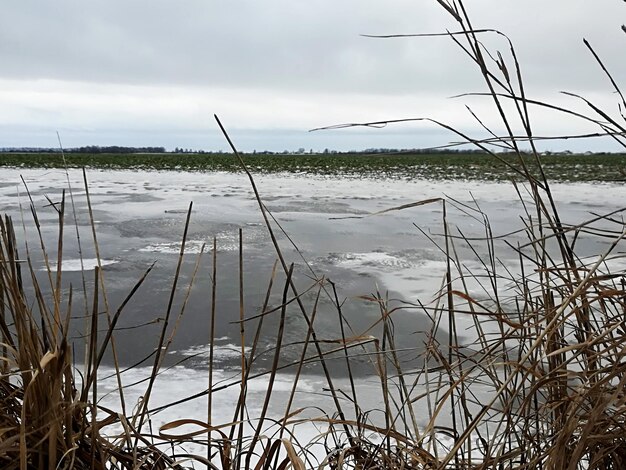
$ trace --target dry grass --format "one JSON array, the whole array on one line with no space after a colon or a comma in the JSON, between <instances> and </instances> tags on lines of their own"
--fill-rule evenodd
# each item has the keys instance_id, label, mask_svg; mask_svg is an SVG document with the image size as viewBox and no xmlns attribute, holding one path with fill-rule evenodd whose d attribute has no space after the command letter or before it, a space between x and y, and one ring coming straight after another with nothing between
<instances>
[{"instance_id":1,"label":"dry grass","mask_svg":"<svg viewBox=\"0 0 626 470\"><path fill-rule=\"evenodd\" d=\"M165 425L155 433L145 427L151 412L149 398L185 306L177 315L171 308L185 251L186 226L166 315L143 402L131 412L127 411L118 367L121 414L105 409L98 404L98 370L106 352L114 346L116 324L127 303L139 290L150 269L140 278L116 311L109 309L102 270L96 267L92 299L84 299L87 324L86 359L82 369L74 364L68 338L73 296L62 296L62 269L52 270L41 230L38 249L48 266L45 286L41 286L32 265L33 247L18 244L10 217L0 222L0 330L2 334L2 375L0 379L0 467L8 469L88 468L117 469L178 468L204 465L210 468L259 468L554 469L626 469L626 291L623 270L610 269L620 260L625 228L618 214L600 215L572 227L561 220L545 174L528 171L527 158L540 163L531 128L530 107L551 105L527 99L514 49L507 41L509 61L483 48L479 35L501 33L473 28L462 1L437 1L458 21L459 32L447 33L479 68L506 134L479 141L436 122L499 159L493 148L503 148L519 156L517 163L502 161L527 181L517 189L525 209L523 234L527 241L514 246L491 232L488 216L478 206L438 198L388 210L402 210L422 204L443 205L442 235L431 239L445 255L447 267L436 303L394 303L378 292L364 298L378 305L381 319L370 330L354 333L345 320L334 284L317 275L310 288L314 300L309 302L293 282L293 264L285 260L274 232L282 229L265 208L252 176L248 174L279 259L271 274L265 302L252 333L242 303L238 314L242 343L240 380L224 385L213 384L213 348L217 268L215 240L213 250L209 372L207 419L182 419ZM277 373L288 366L280 364L286 314L300 315L308 328L300 343L301 359L289 365L295 380L282 419L269 419L268 409ZM425 335L421 368L407 368L394 341L394 315L401 310L416 310L430 317L433 326ZM334 407L317 417L306 416L292 406L304 364L320 363ZM384 422L378 422L358 404L352 359L368 354L380 379ZM326 296L334 303L340 327L337 338L318 338L314 325L320 296ZM581 117L626 147L624 123L586 101L592 113ZM276 344L269 368L255 369L264 321L270 315L277 318ZM239 396L231 423L214 423L212 395L230 386ZM449 223L446 214L451 206L483 224L485 237L470 239ZM247 382L258 376L267 377L268 385L260 416L248 417L244 411L249 397ZM325 428L316 441L325 456L308 452L314 443L300 442L292 430L303 422ZM341 357L348 373L350 390L338 390L327 365L328 356ZM593 257L580 257L577 242L582 238L601 240L609 248ZM480 272L469 272L459 254L461 245L482 265ZM518 255L518 267L501 263L497 253L504 248ZM178 445L192 442L207 449L203 455L184 453ZM279 283L282 301L278 307L269 307L269 297ZM108 327L105 336L98 335L97 317L105 313ZM62 241L65 198L56 207ZM594 50L587 45L614 88L620 90ZM102 429L113 426L123 430L115 436L104 435ZM264 423L273 423L275 433L266 436ZM60 240L55 248L61 266L63 247ZM459 330L461 320L472 325L471 332ZM445 344L436 341L441 331L448 332ZM32 206L32 216L39 231L37 213ZM177 432L190 424L194 430ZM241 300L245 287L240 277Z\"/></svg>"}]
</instances>

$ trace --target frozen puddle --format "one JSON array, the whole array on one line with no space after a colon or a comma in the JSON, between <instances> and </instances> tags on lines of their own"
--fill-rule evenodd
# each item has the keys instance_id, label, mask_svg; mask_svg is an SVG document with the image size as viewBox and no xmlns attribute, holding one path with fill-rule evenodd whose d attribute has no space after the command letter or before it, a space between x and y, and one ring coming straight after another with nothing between
<instances>
[{"instance_id":1,"label":"frozen puddle","mask_svg":"<svg viewBox=\"0 0 626 470\"><path fill-rule=\"evenodd\" d=\"M138 251L143 252L171 254L179 254L181 249L181 242L164 242L158 243L151 244L139 249ZM211 248L208 248L209 243L199 240L190 240L185 243L185 254L198 254L202 251L206 252Z\"/></svg>"},{"instance_id":2,"label":"frozen puddle","mask_svg":"<svg viewBox=\"0 0 626 470\"><path fill-rule=\"evenodd\" d=\"M354 269L369 267L379 268L387 270L396 270L412 268L414 264L405 258L381 252L371 252L369 253L348 253L339 255L335 254L331 255L331 259L335 258L338 265Z\"/></svg>"},{"instance_id":3,"label":"frozen puddle","mask_svg":"<svg viewBox=\"0 0 626 470\"><path fill-rule=\"evenodd\" d=\"M229 343L227 344L214 344L213 353L213 357L214 361L223 361L241 358L241 346L235 344ZM206 360L210 357L210 345L195 345L183 350L175 351L171 351L170 354L179 354L188 357L197 357ZM247 354L250 352L251 348L247 345L243 351Z\"/></svg>"},{"instance_id":4,"label":"frozen puddle","mask_svg":"<svg viewBox=\"0 0 626 470\"><path fill-rule=\"evenodd\" d=\"M420 254L411 252L401 253L369 252L367 253L347 253L341 254L333 253L327 258L330 263L361 273L368 274L374 273L385 288L401 293L407 300L420 296L426 296L425 300L434 296L439 288L446 271L446 261L420 258Z\"/></svg>"},{"instance_id":5,"label":"frozen puddle","mask_svg":"<svg viewBox=\"0 0 626 470\"><path fill-rule=\"evenodd\" d=\"M181 249L181 242L161 242L159 243L153 243L139 249L138 251L143 252L170 254L179 254ZM185 243L184 254L198 254L202 252L206 253L212 251L213 241L211 240L204 241L200 240L190 240ZM221 236L217 238L217 246L218 252L229 252L238 250L239 246L237 236L233 235L234 236Z\"/></svg>"},{"instance_id":6,"label":"frozen puddle","mask_svg":"<svg viewBox=\"0 0 626 470\"><path fill-rule=\"evenodd\" d=\"M74 259L62 260L62 265L61 267L63 272L68 272L72 271L74 272L83 270L86 271L90 271L95 269L95 267L99 265L97 258L92 258L82 259ZM100 266L112 265L118 263L118 260L102 259L100 261ZM57 270L57 265L56 261L54 262L50 262L50 268L53 272ZM41 268L42 272L47 270L45 266Z\"/></svg>"}]
</instances>

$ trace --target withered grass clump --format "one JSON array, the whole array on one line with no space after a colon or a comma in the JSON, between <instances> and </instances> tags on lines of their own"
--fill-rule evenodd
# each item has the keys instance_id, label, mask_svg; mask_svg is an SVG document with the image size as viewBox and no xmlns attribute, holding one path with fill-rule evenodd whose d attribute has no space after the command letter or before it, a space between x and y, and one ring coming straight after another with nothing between
<instances>
[{"instance_id":1,"label":"withered grass clump","mask_svg":"<svg viewBox=\"0 0 626 470\"><path fill-rule=\"evenodd\" d=\"M2 373L0 380L0 469L102 469L106 468L127 469L172 468L173 460L152 446L144 436L135 434L130 423L125 423L127 442L137 442L134 446L116 443L101 435L100 428L124 419L115 413L101 409L97 420L94 412L96 405L89 392L89 387L95 387L96 370L101 359L96 352L107 347L107 341L98 344L96 334L89 337L90 364L80 377L75 368L68 336L72 301L72 294L67 302L60 301L61 271L53 272L46 258L48 280L53 287L47 294L40 286L31 263L30 253L21 258L11 218L5 217L0 223L0 327L2 334ZM31 298L26 292L22 275L30 276ZM63 212L62 208L59 213L62 221Z\"/></svg>"},{"instance_id":2,"label":"withered grass clump","mask_svg":"<svg viewBox=\"0 0 626 470\"><path fill-rule=\"evenodd\" d=\"M437 197L373 214L435 204L443 207L442 233L438 236L417 228L438 247L447 261L441 288L432 302L396 302L377 292L363 297L380 308L380 319L366 331L353 331L344 316L335 285L311 269L313 300L295 287L293 263L286 261L274 232L282 229L266 207L242 158L238 158L249 178L278 257L255 330L251 336L243 303L243 279L240 275L240 311L230 315L241 325L241 375L227 384L213 383L213 351L217 265L214 239L207 391L194 396L180 397L168 407L206 395L208 402L207 417L187 417L147 432L146 421L159 408L150 408L150 396L187 300L176 318L172 308L185 247L190 208L173 285L144 398L132 412L127 412L118 368L121 413L98 406L98 368L109 349L115 359L115 326L128 300L137 292L150 270L141 277L116 312L107 305L102 270L96 267L92 305L86 304L85 364L81 369L74 364L68 337L73 298L62 294L62 269L52 270L33 205L32 212L47 270L44 289L34 271L29 245L19 249L10 217L0 221L0 324L2 351L0 386L0 467L9 469L96 468L106 469L191 468L520 469L626 469L626 273L624 266L624 208L571 225L562 220L542 166L530 117L532 107L549 108L598 126L598 134L626 147L626 123L581 97L591 110L588 116L527 98L514 49L506 37L497 31L473 28L462 1L436 0L458 23L459 31L447 33L478 67L488 89L482 96L493 101L503 132L492 130L475 116L491 137L478 140L432 120L488 154L526 181L516 186L523 209L521 230L495 235L481 206ZM319 362L333 407L313 417L294 407L294 396L305 365ZM421 367L410 366L402 359L408 353L395 345L394 316L404 309L429 317L432 325L412 352L420 355ZM367 355L380 382L381 410L363 410L359 405L352 363ZM289 364L281 363L287 314L302 317L308 331L299 341L300 359ZM281 418L267 414L277 374L286 368L293 374L293 386ZM315 321L321 296L327 296L337 313L338 331L335 338L319 338ZM238 396L231 423L213 423L213 394L230 387ZM268 384L260 416L247 415L248 381L263 376ZM470 238L446 216L453 208L483 225L484 236ZM259 341L265 318L271 315L277 319L276 344L271 351L260 351ZM487 50L478 37L493 33L504 39L509 59ZM330 356L344 365L348 378L348 389L337 388L327 362ZM300 442L297 430L303 424L316 426L322 431L312 442ZM269 301L279 270L284 271L280 305L271 307ZM585 43L614 88L623 110L626 104L617 84L590 45ZM63 240L65 198L53 208L59 213L59 240ZM603 248L599 253L581 255L582 239ZM107 333L98 335L98 315L106 314ZM266 369L257 368L260 354L272 357ZM468 270L463 253L479 264L480 270ZM189 443L206 449L202 455L184 450ZM123 430L112 436L101 431L110 425ZM372 126L395 122L385 121L341 126ZM62 263L62 241L57 242L58 266ZM240 156L218 121L236 156ZM507 151L505 160L494 149ZM583 135L549 137L575 139Z\"/></svg>"}]
</instances>

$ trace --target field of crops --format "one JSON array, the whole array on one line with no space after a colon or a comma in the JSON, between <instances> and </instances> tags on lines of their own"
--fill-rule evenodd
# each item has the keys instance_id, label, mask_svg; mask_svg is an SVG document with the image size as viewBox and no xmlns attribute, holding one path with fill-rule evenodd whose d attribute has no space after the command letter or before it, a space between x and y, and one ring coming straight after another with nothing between
<instances>
[{"instance_id":1,"label":"field of crops","mask_svg":"<svg viewBox=\"0 0 626 470\"><path fill-rule=\"evenodd\" d=\"M276 154L245 154L244 159L251 170L262 173L283 172L322 174L351 177L419 178L434 179L461 179L495 181L506 181L516 177L516 173L504 162L509 162L516 167L521 166L518 157L508 156L494 157L490 155L475 153L395 154L340 153L334 154L280 155ZM161 153L157 154L88 154L67 153L64 160L60 153L1 153L0 166L8 167L45 168L61 168L65 166L72 168L135 169L197 171L240 171L239 163L232 154ZM595 154L575 155L547 155L540 158L548 179L555 181L625 181L626 154ZM525 164L532 168L537 168L533 157L528 155Z\"/></svg>"}]
</instances>

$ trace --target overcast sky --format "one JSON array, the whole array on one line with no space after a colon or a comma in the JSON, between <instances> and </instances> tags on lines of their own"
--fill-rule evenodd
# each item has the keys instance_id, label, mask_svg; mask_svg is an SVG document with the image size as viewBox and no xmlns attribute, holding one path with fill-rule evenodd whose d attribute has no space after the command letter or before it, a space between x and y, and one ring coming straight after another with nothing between
<instances>
[{"instance_id":1,"label":"overcast sky","mask_svg":"<svg viewBox=\"0 0 626 470\"><path fill-rule=\"evenodd\" d=\"M433 0L90 0L56 0L52 2L24 0L3 3L0 19L0 146L56 146L56 130L67 147L86 145L157 145L212 150L227 149L212 118L218 114L242 150L314 148L361 149L372 147L413 148L444 144L457 138L429 124L414 124L377 129L307 132L311 128L342 123L414 117L434 117L480 136L480 130L464 107L468 103L488 124L497 122L491 102L474 98L449 99L458 93L486 91L478 73L449 38L372 39L362 34L433 33L456 28L448 14ZM618 81L626 76L626 35L620 28L626 21L626 3L620 0L465 0L475 27L497 28L508 34L516 46L529 96L580 108L576 101L558 94L562 89L579 93L616 112L617 102L606 79L581 41L587 37ZM584 125L538 111L533 115L537 135L592 130ZM546 148L560 147L601 149L607 142L546 144ZM491 47L506 52L506 44L501 38L484 38Z\"/></svg>"}]
</instances>

